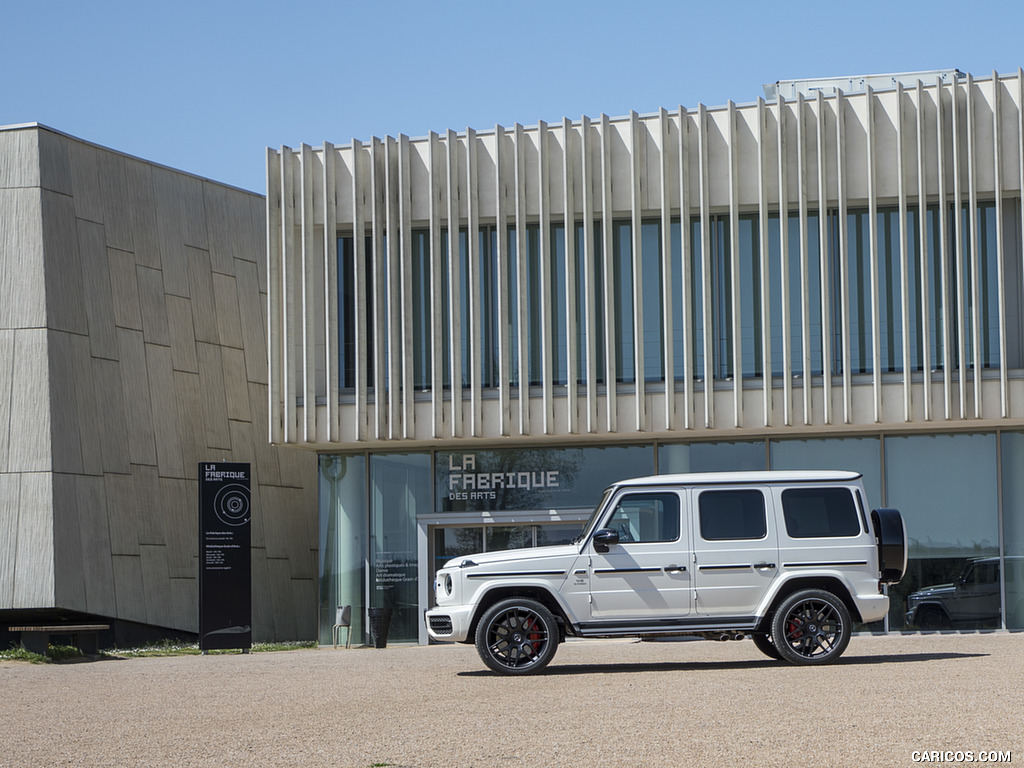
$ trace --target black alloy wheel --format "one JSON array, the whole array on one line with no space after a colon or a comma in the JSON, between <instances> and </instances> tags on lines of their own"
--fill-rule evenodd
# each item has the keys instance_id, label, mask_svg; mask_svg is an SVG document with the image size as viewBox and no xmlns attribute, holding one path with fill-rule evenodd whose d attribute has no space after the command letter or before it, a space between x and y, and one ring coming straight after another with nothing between
<instances>
[{"instance_id":1,"label":"black alloy wheel","mask_svg":"<svg viewBox=\"0 0 1024 768\"><path fill-rule=\"evenodd\" d=\"M924 606L918 610L918 615L916 623L919 628L923 630L932 630L945 629L950 627L950 622L943 612L939 608L932 606Z\"/></svg>"},{"instance_id":2,"label":"black alloy wheel","mask_svg":"<svg viewBox=\"0 0 1024 768\"><path fill-rule=\"evenodd\" d=\"M512 598L498 602L485 613L479 622L476 635L476 647L481 658L490 669L501 674L510 675L523 675L534 674L542 670L553 659L559 640L559 630L553 614L541 603L525 598Z\"/></svg>"},{"instance_id":3,"label":"black alloy wheel","mask_svg":"<svg viewBox=\"0 0 1024 768\"><path fill-rule=\"evenodd\" d=\"M826 664L834 661L846 650L851 634L851 617L843 601L833 594L823 590L802 590L791 595L782 602L773 616L771 626L771 639L782 659L793 664L804 665Z\"/></svg>"}]
</instances>

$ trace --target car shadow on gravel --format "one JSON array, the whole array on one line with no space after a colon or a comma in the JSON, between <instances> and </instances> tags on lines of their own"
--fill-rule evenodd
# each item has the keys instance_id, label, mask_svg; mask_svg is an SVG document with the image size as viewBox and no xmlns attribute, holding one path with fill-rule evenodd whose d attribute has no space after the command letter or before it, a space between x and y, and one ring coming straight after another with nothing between
<instances>
[{"instance_id":1,"label":"car shadow on gravel","mask_svg":"<svg viewBox=\"0 0 1024 768\"><path fill-rule=\"evenodd\" d=\"M747 661L729 662L664 662L584 665L580 664L552 665L537 675L575 675L650 672L752 670L795 666L781 661L755 659ZM834 662L832 666L846 666L892 664L960 660L990 656L985 653L918 653L844 657ZM475 670L456 673L461 677L505 677L489 670Z\"/></svg>"}]
</instances>

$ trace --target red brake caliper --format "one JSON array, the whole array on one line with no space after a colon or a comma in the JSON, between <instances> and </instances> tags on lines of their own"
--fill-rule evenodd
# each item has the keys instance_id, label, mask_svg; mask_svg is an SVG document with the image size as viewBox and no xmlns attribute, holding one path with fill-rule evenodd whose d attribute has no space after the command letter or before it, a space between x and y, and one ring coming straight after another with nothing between
<instances>
[{"instance_id":1,"label":"red brake caliper","mask_svg":"<svg viewBox=\"0 0 1024 768\"><path fill-rule=\"evenodd\" d=\"M532 618L524 628L534 653L537 653L538 643L541 637L540 632L530 631L535 628L537 623L536 618Z\"/></svg>"},{"instance_id":2,"label":"red brake caliper","mask_svg":"<svg viewBox=\"0 0 1024 768\"><path fill-rule=\"evenodd\" d=\"M803 634L797 630L799 629L800 623L792 619L787 622L787 637L790 639L797 639Z\"/></svg>"}]
</instances>

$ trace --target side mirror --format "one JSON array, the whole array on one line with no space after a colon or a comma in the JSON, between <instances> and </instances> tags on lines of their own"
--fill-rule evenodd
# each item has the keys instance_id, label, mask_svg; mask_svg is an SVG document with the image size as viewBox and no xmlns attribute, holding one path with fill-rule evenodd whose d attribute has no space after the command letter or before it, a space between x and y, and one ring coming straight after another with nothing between
<instances>
[{"instance_id":1,"label":"side mirror","mask_svg":"<svg viewBox=\"0 0 1024 768\"><path fill-rule=\"evenodd\" d=\"M595 551L601 553L605 553L609 551L609 546L615 544L619 544L619 536L618 532L612 529L604 528L595 532L592 539Z\"/></svg>"}]
</instances>

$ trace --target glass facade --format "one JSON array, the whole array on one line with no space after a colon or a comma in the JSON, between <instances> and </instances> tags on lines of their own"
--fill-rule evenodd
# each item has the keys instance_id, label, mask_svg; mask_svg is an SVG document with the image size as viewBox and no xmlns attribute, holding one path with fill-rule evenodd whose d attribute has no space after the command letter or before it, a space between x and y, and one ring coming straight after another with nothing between
<instances>
[{"instance_id":1,"label":"glass facade","mask_svg":"<svg viewBox=\"0 0 1024 768\"><path fill-rule=\"evenodd\" d=\"M844 469L862 473L869 508L873 509L885 506L882 502L883 486L881 456L882 440L878 437L857 438L801 439L772 440L770 444L771 468L779 470L813 470Z\"/></svg>"},{"instance_id":2,"label":"glass facade","mask_svg":"<svg viewBox=\"0 0 1024 768\"><path fill-rule=\"evenodd\" d=\"M891 437L885 439L885 469L887 488L887 505L901 510L908 528L910 544L908 574L889 591L894 602L889 615L890 628L904 627L903 608L906 596L924 587L949 584L960 590L959 580L969 560L999 556L998 516L998 466L996 460L996 437L993 433ZM972 628L998 624L998 584L994 584L984 608L978 606L976 596L967 596L964 590L945 595L935 602L933 620L921 619L926 624Z\"/></svg>"},{"instance_id":3,"label":"glass facade","mask_svg":"<svg viewBox=\"0 0 1024 768\"><path fill-rule=\"evenodd\" d=\"M368 581L371 587L369 607L384 609L390 616L390 635L397 640L417 637L420 620L418 589L418 554L416 517L422 506L430 506L431 470L430 454L377 454L370 457L370 541Z\"/></svg>"},{"instance_id":4,"label":"glass facade","mask_svg":"<svg viewBox=\"0 0 1024 768\"><path fill-rule=\"evenodd\" d=\"M570 332L575 335L578 381L585 381L588 320L586 296L592 287L597 380L603 381L606 334L615 355L615 379L626 384L636 381L636 362L641 359L645 381L664 381L665 344L672 344L675 379L704 377L704 355L710 352L714 379L726 381L735 377L734 345L740 344L739 374L745 378L784 374L783 339L788 336L792 374L821 374L825 368L823 326L831 328L828 369L840 375L848 357L851 374L874 373L876 357L880 373L942 369L948 345L953 366L993 368L1000 365L999 321L1001 300L1005 310L1008 365L1021 365L1021 291L1000 291L995 202L979 202L973 223L966 205L958 218L951 206L945 212L951 244L940 254L940 210L928 207L922 232L920 207L878 209L873 222L866 208L847 211L844 249L836 210L827 212L828 252L820 252L819 212L808 211L805 232L795 211L786 213L788 252L782 255L779 212L769 213L762 245L760 215L744 212L734 226L728 215L712 215L704 228L699 218L690 219L690 261L684 266L679 219L671 222L672 328L665 328L661 221L644 220L637 239L630 220L612 221L610 272L605 276L600 222L593 233L594 264L586 265L582 222L573 223L573 265L568 264L566 223L555 221L544 235L536 222L528 224L523 238L510 225L503 230L508 244L506 321L509 332L508 352L501 351L497 246L502 230L490 224L480 227L472 265L467 228L459 229L457 245L449 255L448 229L441 231L442 282L438 312L432 306L429 231L412 230L412 363L415 387L430 387L432 323L441 322L445 387L449 386L451 333L457 319L463 386L470 387L472 366L479 367L483 388L498 387L500 355L508 356L511 384L518 384L518 358L523 353L532 386L545 380L545 354L550 354L550 378L555 385L567 385ZM357 307L354 237L338 238L339 387L352 388L357 374L355 312L373 318L373 297L395 292L375 288L400 278L386 269L374 271L372 237L365 238L365 308ZM1003 212L1003 243L1019 254L1020 206L1008 200ZM1019 271L1014 259L1006 259L1004 274L1012 282ZM373 322L367 322L367 359L373 359ZM480 302L473 314L471 275L476 279ZM766 359L764 345L766 321L772 354ZM363 365L368 387L372 385L372 366ZM546 270L540 239L548 238ZM568 314L570 296L576 309L571 323ZM609 303L604 292L604 281L611 280ZM783 284L789 310L783 318ZM705 315L714 326L706 334ZM385 312L384 326L394 318Z\"/></svg>"},{"instance_id":5,"label":"glass facade","mask_svg":"<svg viewBox=\"0 0 1024 768\"><path fill-rule=\"evenodd\" d=\"M1005 605L1006 625L1008 629L1024 630L1024 433L1010 432L1001 435L1001 469L1003 540L1003 573L1005 588Z\"/></svg>"},{"instance_id":6,"label":"glass facade","mask_svg":"<svg viewBox=\"0 0 1024 768\"><path fill-rule=\"evenodd\" d=\"M591 509L609 483L625 478L648 475L654 473L653 452L648 446L609 446L588 448L535 448L466 452L437 451L435 476L436 512L472 512L510 510L528 510Z\"/></svg>"},{"instance_id":7,"label":"glass facade","mask_svg":"<svg viewBox=\"0 0 1024 768\"><path fill-rule=\"evenodd\" d=\"M909 532L909 569L902 582L890 589L891 607L888 621L860 629L885 630L1024 628L1024 432L835 437L570 448L529 448L468 452L438 451L421 453L320 456L320 642L330 642L335 605L353 604L354 636L365 636L365 609L384 608L392 614L390 639L396 643L420 640L421 601L433 599L428 579L447 559L478 552L571 542L607 484L628 477L659 473L780 469L847 469L863 473L869 508L892 507L901 510ZM912 622L907 619L908 609L919 604Z\"/></svg>"},{"instance_id":8,"label":"glass facade","mask_svg":"<svg viewBox=\"0 0 1024 768\"><path fill-rule=\"evenodd\" d=\"M765 440L746 442L725 442L719 443L705 442L686 444L664 445L659 448L659 472L664 474L698 472L725 471L755 471L768 469Z\"/></svg>"},{"instance_id":9,"label":"glass facade","mask_svg":"<svg viewBox=\"0 0 1024 768\"><path fill-rule=\"evenodd\" d=\"M365 601L365 556L368 544L368 529L366 495L366 458L361 455L340 456L324 455L319 458L319 491L320 503L319 526L320 563L319 586L319 643L330 643L336 606L352 605L352 637L357 638L364 635Z\"/></svg>"}]
</instances>

